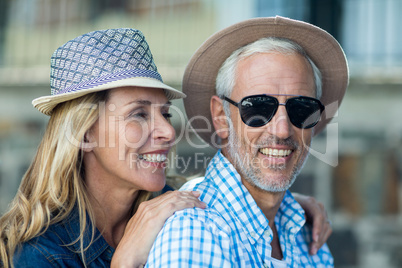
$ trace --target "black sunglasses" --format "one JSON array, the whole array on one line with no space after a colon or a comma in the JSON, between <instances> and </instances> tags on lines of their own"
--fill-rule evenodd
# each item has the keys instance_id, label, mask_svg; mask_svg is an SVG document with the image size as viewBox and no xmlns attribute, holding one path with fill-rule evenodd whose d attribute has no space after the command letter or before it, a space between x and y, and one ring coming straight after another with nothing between
<instances>
[{"instance_id":1,"label":"black sunglasses","mask_svg":"<svg viewBox=\"0 0 402 268\"><path fill-rule=\"evenodd\" d=\"M246 96L238 103L225 96L220 96L220 98L227 101L237 107L238 107L242 121L247 125L251 127L260 127L265 125L271 121L278 109L279 105L285 105L287 113L292 124L298 128L305 129L312 128L318 123L325 108L319 100L314 98L304 96L279 94L277 96L294 96L294 97L287 99L285 103L280 103L277 98L270 95L264 95L258 95Z\"/></svg>"}]
</instances>

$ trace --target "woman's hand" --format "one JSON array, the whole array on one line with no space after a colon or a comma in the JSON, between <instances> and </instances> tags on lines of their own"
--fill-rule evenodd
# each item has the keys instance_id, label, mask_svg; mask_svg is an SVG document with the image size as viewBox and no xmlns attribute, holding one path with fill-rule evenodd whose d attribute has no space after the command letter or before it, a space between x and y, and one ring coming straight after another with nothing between
<instances>
[{"instance_id":1,"label":"woman's hand","mask_svg":"<svg viewBox=\"0 0 402 268\"><path fill-rule=\"evenodd\" d=\"M163 226L167 218L169 218L175 212L182 209L195 207L202 208L206 208L206 204L198 199L200 193L192 191L174 191L172 192L168 192L151 200L141 203L137 211L127 224L124 234L117 247L112 259L111 267L127 267L131 268L144 266L147 260L149 252L157 235Z\"/></svg>"},{"instance_id":2,"label":"woman's hand","mask_svg":"<svg viewBox=\"0 0 402 268\"><path fill-rule=\"evenodd\" d=\"M307 222L311 223L313 227L312 234L313 241L310 245L310 254L314 256L317 252L329 238L332 232L332 228L325 209L323 204L317 201L314 197L302 195L300 194L292 193L296 200L302 207L306 213L306 218Z\"/></svg>"}]
</instances>

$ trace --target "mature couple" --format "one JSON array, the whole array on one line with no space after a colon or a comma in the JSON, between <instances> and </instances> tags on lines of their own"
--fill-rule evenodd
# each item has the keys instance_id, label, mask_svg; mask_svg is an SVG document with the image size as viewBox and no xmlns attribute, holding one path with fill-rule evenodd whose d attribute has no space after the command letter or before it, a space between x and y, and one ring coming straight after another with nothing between
<instances>
[{"instance_id":1,"label":"mature couple","mask_svg":"<svg viewBox=\"0 0 402 268\"><path fill-rule=\"evenodd\" d=\"M322 244L328 237L331 230L322 206L308 197L293 195L288 191L305 162L312 138L323 130L336 110L325 110L325 106L342 100L348 83L348 68L342 49L332 36L313 25L280 17L251 19L231 26L210 37L194 54L185 71L183 82L183 93L163 83L142 32L132 29L116 29L92 32L73 39L58 49L52 56L51 77L52 95L33 100L34 106L51 118L35 158L24 177L19 190L8 212L0 218L1 238L1 256L4 267L33 267L39 261L42 267L220 267L333 267L333 258L327 246ZM200 118L191 121L199 136L212 146L220 148L209 164L204 178L189 181L180 191L169 192L149 200L150 193L160 191L165 185L165 161L176 134L169 122L171 99L183 98L188 118ZM66 141L66 131L80 142L77 146ZM99 114L99 102L113 108ZM75 109L83 104L91 104L94 109ZM138 146L115 146L126 141L132 142ZM306 217L314 222L314 232L306 221ZM136 161L147 165L131 165L133 154Z\"/></svg>"}]
</instances>

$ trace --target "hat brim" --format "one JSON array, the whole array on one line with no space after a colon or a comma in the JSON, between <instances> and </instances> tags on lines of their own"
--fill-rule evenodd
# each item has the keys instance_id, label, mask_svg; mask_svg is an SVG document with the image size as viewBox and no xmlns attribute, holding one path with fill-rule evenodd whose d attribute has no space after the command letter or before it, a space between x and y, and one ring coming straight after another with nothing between
<instances>
[{"instance_id":1,"label":"hat brim","mask_svg":"<svg viewBox=\"0 0 402 268\"><path fill-rule=\"evenodd\" d=\"M169 86L163 83L156 79L143 77L134 77L106 83L92 88L56 95L46 96L37 98L32 101L33 106L43 113L50 116L54 108L60 103L74 99L83 96L87 94L110 89L130 86L137 87L156 88L163 89L167 98L170 100L174 99L185 98L186 96L184 93Z\"/></svg>"},{"instance_id":2,"label":"hat brim","mask_svg":"<svg viewBox=\"0 0 402 268\"><path fill-rule=\"evenodd\" d=\"M303 22L277 16L268 18L254 18L235 24L216 33L203 43L199 49L195 52L186 68L183 79L183 91L188 97L183 101L191 126L202 139L212 146L216 145L216 141L211 140L214 129L210 112L210 99L215 94L215 82L218 71L225 60L237 49L264 37L271 37L286 38L300 44L322 73L322 94L321 101L326 109L320 121L314 128L314 135L320 133L335 115L344 96L349 80L348 66L344 52L338 42L327 32L313 25Z\"/></svg>"}]
</instances>

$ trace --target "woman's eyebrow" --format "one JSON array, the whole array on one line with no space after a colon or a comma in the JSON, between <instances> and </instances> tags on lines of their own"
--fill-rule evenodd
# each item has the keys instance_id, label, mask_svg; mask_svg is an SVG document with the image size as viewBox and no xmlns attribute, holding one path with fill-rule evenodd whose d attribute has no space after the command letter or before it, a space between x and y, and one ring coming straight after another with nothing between
<instances>
[{"instance_id":1,"label":"woman's eyebrow","mask_svg":"<svg viewBox=\"0 0 402 268\"><path fill-rule=\"evenodd\" d=\"M152 104L152 102L148 100L144 100L139 99L132 101L131 101L125 104L124 106L127 106L133 104L148 105L148 106Z\"/></svg>"},{"instance_id":2,"label":"woman's eyebrow","mask_svg":"<svg viewBox=\"0 0 402 268\"><path fill-rule=\"evenodd\" d=\"M137 100L132 101L127 103L127 104L123 105L125 106L133 104L145 105L148 106L152 105L152 102L148 100L137 99ZM172 104L171 101L167 101L164 105L163 103L162 106L170 106Z\"/></svg>"}]
</instances>

